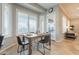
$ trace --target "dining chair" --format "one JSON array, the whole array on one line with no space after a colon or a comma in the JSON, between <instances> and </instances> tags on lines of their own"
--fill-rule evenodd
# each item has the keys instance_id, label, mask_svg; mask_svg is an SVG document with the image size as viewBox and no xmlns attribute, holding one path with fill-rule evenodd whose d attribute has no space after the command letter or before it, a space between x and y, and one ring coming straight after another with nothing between
<instances>
[{"instance_id":1,"label":"dining chair","mask_svg":"<svg viewBox=\"0 0 79 59\"><path fill-rule=\"evenodd\" d=\"M20 53L21 55L21 52L26 50L25 48L26 44L28 47L29 43L25 41L21 41L21 39L18 35L17 38L18 46L17 53ZM21 50L19 52L19 48L21 45Z\"/></svg>"},{"instance_id":2,"label":"dining chair","mask_svg":"<svg viewBox=\"0 0 79 59\"><path fill-rule=\"evenodd\" d=\"M0 35L0 49L1 49L4 36Z\"/></svg>"},{"instance_id":3,"label":"dining chair","mask_svg":"<svg viewBox=\"0 0 79 59\"><path fill-rule=\"evenodd\" d=\"M46 42L47 44L51 38L50 39L50 35L46 35L45 37L44 35L44 39L41 39L37 44L37 51L40 51L44 56L45 54L45 48L47 49L49 48L45 47ZM39 49L39 44L40 42L43 46L44 53L42 53Z\"/></svg>"}]
</instances>

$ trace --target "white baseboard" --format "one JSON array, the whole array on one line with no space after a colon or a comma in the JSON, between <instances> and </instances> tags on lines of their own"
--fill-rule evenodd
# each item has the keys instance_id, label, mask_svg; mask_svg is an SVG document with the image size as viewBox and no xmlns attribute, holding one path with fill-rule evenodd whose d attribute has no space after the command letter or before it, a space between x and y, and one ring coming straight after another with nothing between
<instances>
[{"instance_id":1,"label":"white baseboard","mask_svg":"<svg viewBox=\"0 0 79 59\"><path fill-rule=\"evenodd\" d=\"M16 43L13 44L1 50L0 53L1 53L10 48L16 45Z\"/></svg>"}]
</instances>

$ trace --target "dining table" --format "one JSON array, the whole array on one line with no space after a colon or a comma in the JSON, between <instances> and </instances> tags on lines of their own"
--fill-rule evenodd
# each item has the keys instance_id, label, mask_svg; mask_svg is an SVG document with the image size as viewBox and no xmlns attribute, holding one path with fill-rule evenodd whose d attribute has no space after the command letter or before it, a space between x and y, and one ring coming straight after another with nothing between
<instances>
[{"instance_id":1,"label":"dining table","mask_svg":"<svg viewBox=\"0 0 79 59\"><path fill-rule=\"evenodd\" d=\"M41 38L47 35L51 35L48 33L40 33L36 34L32 34L30 35L28 34L24 36L28 39L29 43L29 55L33 54L32 53L32 40L35 39ZM49 47L51 50L51 39L49 39Z\"/></svg>"}]
</instances>

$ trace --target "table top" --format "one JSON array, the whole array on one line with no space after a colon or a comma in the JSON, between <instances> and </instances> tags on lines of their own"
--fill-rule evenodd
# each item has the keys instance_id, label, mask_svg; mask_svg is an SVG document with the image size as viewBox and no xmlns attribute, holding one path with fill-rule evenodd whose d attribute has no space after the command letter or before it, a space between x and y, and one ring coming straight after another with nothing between
<instances>
[{"instance_id":1,"label":"table top","mask_svg":"<svg viewBox=\"0 0 79 59\"><path fill-rule=\"evenodd\" d=\"M45 36L51 34L49 33L39 33L37 34L31 33L27 34L24 34L25 37L29 39L32 38L36 38ZM19 37L23 36L23 34L18 36L21 36Z\"/></svg>"},{"instance_id":2,"label":"table top","mask_svg":"<svg viewBox=\"0 0 79 59\"><path fill-rule=\"evenodd\" d=\"M26 38L34 38L41 37L47 35L49 35L49 33L38 33L38 34L26 35L25 34Z\"/></svg>"}]
</instances>

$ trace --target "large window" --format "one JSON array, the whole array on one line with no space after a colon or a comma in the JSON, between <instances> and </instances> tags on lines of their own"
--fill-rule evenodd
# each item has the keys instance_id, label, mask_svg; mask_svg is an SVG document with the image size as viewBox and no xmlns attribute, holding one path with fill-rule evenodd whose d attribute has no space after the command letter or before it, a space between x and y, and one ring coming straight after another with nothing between
<instances>
[{"instance_id":1,"label":"large window","mask_svg":"<svg viewBox=\"0 0 79 59\"><path fill-rule=\"evenodd\" d=\"M33 16L29 16L29 32L36 32L37 30L37 17Z\"/></svg>"},{"instance_id":2,"label":"large window","mask_svg":"<svg viewBox=\"0 0 79 59\"><path fill-rule=\"evenodd\" d=\"M19 12L17 13L18 17L18 31L17 29L18 33L19 34L24 34L28 32L28 15L21 12Z\"/></svg>"},{"instance_id":3,"label":"large window","mask_svg":"<svg viewBox=\"0 0 79 59\"><path fill-rule=\"evenodd\" d=\"M11 11L11 5L7 4L3 4L2 7L2 33L5 35L11 35L12 33L12 24Z\"/></svg>"},{"instance_id":4,"label":"large window","mask_svg":"<svg viewBox=\"0 0 79 59\"><path fill-rule=\"evenodd\" d=\"M18 19L17 23L18 21L17 26L18 24L17 29L18 34L25 34L31 32L36 32L37 30L37 17L35 16L30 15L32 16L29 15L29 14L19 11L17 11L17 19Z\"/></svg>"}]
</instances>

